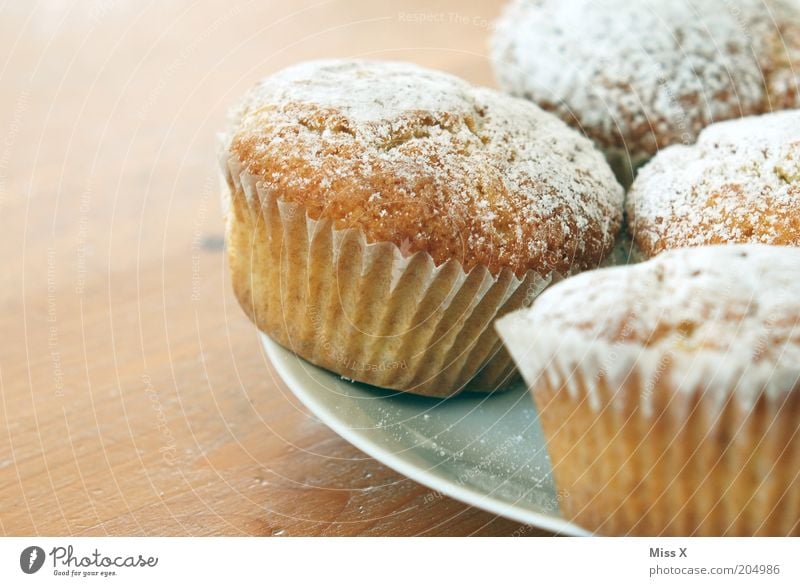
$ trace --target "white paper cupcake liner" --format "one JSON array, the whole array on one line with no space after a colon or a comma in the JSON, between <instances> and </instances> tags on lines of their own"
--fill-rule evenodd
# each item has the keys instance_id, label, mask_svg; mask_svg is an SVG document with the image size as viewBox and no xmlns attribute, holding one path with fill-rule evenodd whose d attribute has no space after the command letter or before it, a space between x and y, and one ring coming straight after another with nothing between
<instances>
[{"instance_id":1,"label":"white paper cupcake liner","mask_svg":"<svg viewBox=\"0 0 800 586\"><path fill-rule=\"evenodd\" d=\"M406 257L393 242L369 243L360 229L336 229L331 220L312 220L300 205L283 201L242 168L237 160L221 155L227 188L224 192L229 259L235 293L246 313L263 332L308 361L354 380L377 386L433 396L449 396L463 390L491 392L505 387L517 372L491 324L496 317L528 304L558 276L528 271L522 279L506 268L495 277L482 265L465 272L459 262L452 260L436 266L430 254L419 252Z\"/></svg>"},{"instance_id":2,"label":"white paper cupcake liner","mask_svg":"<svg viewBox=\"0 0 800 586\"><path fill-rule=\"evenodd\" d=\"M768 364L755 364L736 353L648 348L628 343L611 344L576 332L539 331L533 336L519 317L512 314L497 322L497 329L531 389L540 416L562 502L562 513L570 520L604 535L800 535L800 386L797 372L774 372Z\"/></svg>"}]
</instances>

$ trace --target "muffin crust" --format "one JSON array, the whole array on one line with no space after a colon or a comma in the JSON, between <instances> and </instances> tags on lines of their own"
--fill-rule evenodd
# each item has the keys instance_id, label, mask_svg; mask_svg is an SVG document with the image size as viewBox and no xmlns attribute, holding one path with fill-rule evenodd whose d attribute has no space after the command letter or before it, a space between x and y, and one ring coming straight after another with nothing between
<instances>
[{"instance_id":1,"label":"muffin crust","mask_svg":"<svg viewBox=\"0 0 800 586\"><path fill-rule=\"evenodd\" d=\"M628 229L644 254L650 257L668 249L711 244L748 243L800 246L800 110L791 110L714 124L703 131L695 146L675 145L664 150L641 170L628 195Z\"/></svg>"},{"instance_id":2,"label":"muffin crust","mask_svg":"<svg viewBox=\"0 0 800 586\"><path fill-rule=\"evenodd\" d=\"M798 77L800 62L800 7L786 0L636 0L513 0L502 15L492 41L492 58L500 85L512 94L530 99L587 133L613 160L623 158L635 167L668 144L692 144L702 128L713 122L799 106Z\"/></svg>"},{"instance_id":3,"label":"muffin crust","mask_svg":"<svg viewBox=\"0 0 800 586\"><path fill-rule=\"evenodd\" d=\"M611 248L621 220L622 192L601 154L586 139L534 105L484 88L475 88L453 76L402 63L328 60L300 64L266 79L249 93L232 115L227 151L283 201L301 204L312 220L331 219L337 229L355 228L364 232L369 242L392 242L406 255L427 251L437 265L451 259L459 260L466 272L481 264L496 276L506 267L519 276L532 269L541 274L579 270L597 266Z\"/></svg>"}]
</instances>

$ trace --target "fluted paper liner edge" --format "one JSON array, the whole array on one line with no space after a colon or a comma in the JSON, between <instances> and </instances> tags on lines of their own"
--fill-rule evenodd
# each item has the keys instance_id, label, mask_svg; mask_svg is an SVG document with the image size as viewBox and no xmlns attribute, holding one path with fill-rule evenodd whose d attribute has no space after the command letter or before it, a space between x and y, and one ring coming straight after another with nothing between
<instances>
[{"instance_id":1,"label":"fluted paper liner edge","mask_svg":"<svg viewBox=\"0 0 800 586\"><path fill-rule=\"evenodd\" d=\"M588 341L585 335L545 328L532 333L521 311L500 319L495 325L530 389L539 413L565 518L592 531L610 535L800 535L800 391L796 378L761 366L725 359L723 353L710 351L682 352L595 340Z\"/></svg>"},{"instance_id":2,"label":"fluted paper liner edge","mask_svg":"<svg viewBox=\"0 0 800 586\"><path fill-rule=\"evenodd\" d=\"M282 201L222 149L221 162L227 188L222 190L230 268L236 297L252 321L272 339L307 360L350 379L377 386L432 396L449 396L464 390L488 392L504 389L516 378L516 369L491 325L494 318L529 304L559 275L542 275L530 270L520 279L507 268L495 277L483 265L466 272L458 261L450 260L437 267L429 253L419 252L406 256L393 242L368 243L362 230L335 228L330 220L312 220L300 205Z\"/></svg>"}]
</instances>

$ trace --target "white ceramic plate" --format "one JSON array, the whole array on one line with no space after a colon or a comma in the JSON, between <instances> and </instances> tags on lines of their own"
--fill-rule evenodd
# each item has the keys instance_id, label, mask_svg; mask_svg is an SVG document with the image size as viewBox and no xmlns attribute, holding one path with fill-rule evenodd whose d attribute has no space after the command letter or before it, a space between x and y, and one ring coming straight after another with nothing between
<instances>
[{"instance_id":1,"label":"white ceramic plate","mask_svg":"<svg viewBox=\"0 0 800 586\"><path fill-rule=\"evenodd\" d=\"M375 459L435 491L504 517L563 535L586 535L586 531L564 520L560 515L548 458L535 407L522 383L510 391L494 395L468 394L445 400L431 399L383 390L347 381L332 373L314 366L278 345L262 334L263 344L278 373L295 395L324 423L345 439Z\"/></svg>"}]
</instances>

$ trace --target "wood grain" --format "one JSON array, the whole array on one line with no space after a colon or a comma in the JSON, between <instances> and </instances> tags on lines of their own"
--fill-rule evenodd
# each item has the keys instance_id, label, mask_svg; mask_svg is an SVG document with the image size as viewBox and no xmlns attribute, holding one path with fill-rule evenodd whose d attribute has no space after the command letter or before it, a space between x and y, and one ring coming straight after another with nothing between
<instances>
[{"instance_id":1,"label":"wood grain","mask_svg":"<svg viewBox=\"0 0 800 586\"><path fill-rule=\"evenodd\" d=\"M342 0L315 2L165 2L101 1L37 4L20 1L3 4L0 14L0 238L3 252L0 327L0 534L15 535L504 535L536 532L439 496L360 453L313 418L279 381L260 347L257 334L233 299L223 258L214 134L223 126L226 107L258 78L297 60L333 55L404 59L451 71L477 83L492 84L486 53L489 23L499 10L498 3L476 0L379 2Z\"/></svg>"}]
</instances>

